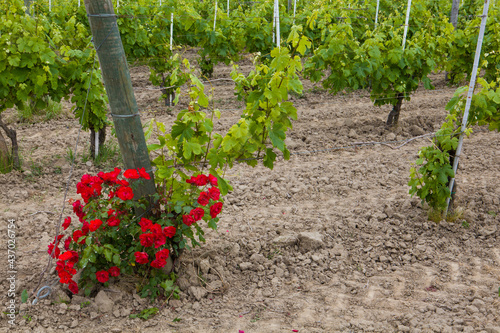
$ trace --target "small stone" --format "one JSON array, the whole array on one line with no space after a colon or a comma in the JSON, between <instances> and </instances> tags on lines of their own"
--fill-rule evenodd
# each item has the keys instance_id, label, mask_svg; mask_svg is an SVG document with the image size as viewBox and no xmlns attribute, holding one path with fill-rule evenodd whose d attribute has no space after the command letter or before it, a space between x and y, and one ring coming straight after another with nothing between
<instances>
[{"instance_id":1,"label":"small stone","mask_svg":"<svg viewBox=\"0 0 500 333\"><path fill-rule=\"evenodd\" d=\"M189 293L193 296L194 296L197 301L199 301L204 297L207 295L207 290L201 287L191 286L189 289Z\"/></svg>"},{"instance_id":2,"label":"small stone","mask_svg":"<svg viewBox=\"0 0 500 333\"><path fill-rule=\"evenodd\" d=\"M122 329L115 327L116 328L112 328L111 331L113 333L121 333L122 331Z\"/></svg>"},{"instance_id":3,"label":"small stone","mask_svg":"<svg viewBox=\"0 0 500 333\"><path fill-rule=\"evenodd\" d=\"M298 238L296 234L288 234L286 235L282 235L273 239L273 243L277 245L278 246L286 247L295 245L298 241Z\"/></svg>"},{"instance_id":4,"label":"small stone","mask_svg":"<svg viewBox=\"0 0 500 333\"><path fill-rule=\"evenodd\" d=\"M92 162L90 161L88 161L85 163L87 167L91 167L92 166Z\"/></svg>"},{"instance_id":5,"label":"small stone","mask_svg":"<svg viewBox=\"0 0 500 333\"><path fill-rule=\"evenodd\" d=\"M322 259L322 256L321 255L313 254L311 257L312 261L319 263Z\"/></svg>"},{"instance_id":6,"label":"small stone","mask_svg":"<svg viewBox=\"0 0 500 333\"><path fill-rule=\"evenodd\" d=\"M497 231L497 226L493 224L479 229L478 233L482 236L489 236L493 234Z\"/></svg>"},{"instance_id":7,"label":"small stone","mask_svg":"<svg viewBox=\"0 0 500 333\"><path fill-rule=\"evenodd\" d=\"M242 262L244 263L240 263L239 266L241 270L248 270L252 268L253 266L253 264L249 262Z\"/></svg>"},{"instance_id":8,"label":"small stone","mask_svg":"<svg viewBox=\"0 0 500 333\"><path fill-rule=\"evenodd\" d=\"M465 309L468 314L474 314L479 312L478 308L477 307L473 305L469 305L468 307L467 305Z\"/></svg>"},{"instance_id":9,"label":"small stone","mask_svg":"<svg viewBox=\"0 0 500 333\"><path fill-rule=\"evenodd\" d=\"M73 328L77 327L78 325L78 320L76 319L74 319L71 324L70 327Z\"/></svg>"},{"instance_id":10,"label":"small stone","mask_svg":"<svg viewBox=\"0 0 500 333\"><path fill-rule=\"evenodd\" d=\"M207 259L201 260L199 264L200 269L203 274L206 275L207 275L211 267L210 262L208 258Z\"/></svg>"},{"instance_id":11,"label":"small stone","mask_svg":"<svg viewBox=\"0 0 500 333\"><path fill-rule=\"evenodd\" d=\"M90 311L90 319L93 320L97 318L99 316L97 312L92 311L91 313Z\"/></svg>"},{"instance_id":12,"label":"small stone","mask_svg":"<svg viewBox=\"0 0 500 333\"><path fill-rule=\"evenodd\" d=\"M265 263L267 260L263 255L258 253L254 253L250 258L251 261L255 263L260 264Z\"/></svg>"},{"instance_id":13,"label":"small stone","mask_svg":"<svg viewBox=\"0 0 500 333\"><path fill-rule=\"evenodd\" d=\"M486 332L491 333L500 333L500 327L496 326L494 326L491 324L490 324L485 328Z\"/></svg>"},{"instance_id":14,"label":"small stone","mask_svg":"<svg viewBox=\"0 0 500 333\"><path fill-rule=\"evenodd\" d=\"M398 331L403 332L410 332L410 328L406 326L402 325L398 325Z\"/></svg>"},{"instance_id":15,"label":"small stone","mask_svg":"<svg viewBox=\"0 0 500 333\"><path fill-rule=\"evenodd\" d=\"M117 318L120 317L121 313L120 310L117 309L113 311L113 315Z\"/></svg>"},{"instance_id":16,"label":"small stone","mask_svg":"<svg viewBox=\"0 0 500 333\"><path fill-rule=\"evenodd\" d=\"M483 308L485 306L485 302L480 299L476 298L472 303L472 305L476 306L479 309Z\"/></svg>"},{"instance_id":17,"label":"small stone","mask_svg":"<svg viewBox=\"0 0 500 333\"><path fill-rule=\"evenodd\" d=\"M100 290L95 299L95 303L99 310L103 312L110 313L111 313L113 309L114 303L108 296L104 290Z\"/></svg>"},{"instance_id":18,"label":"small stone","mask_svg":"<svg viewBox=\"0 0 500 333\"><path fill-rule=\"evenodd\" d=\"M69 306L69 310L74 311L79 311L81 310L81 306L80 305L72 304Z\"/></svg>"},{"instance_id":19,"label":"small stone","mask_svg":"<svg viewBox=\"0 0 500 333\"><path fill-rule=\"evenodd\" d=\"M182 306L182 301L175 299L170 299L168 304L170 304L168 305L174 308L178 308Z\"/></svg>"},{"instance_id":20,"label":"small stone","mask_svg":"<svg viewBox=\"0 0 500 333\"><path fill-rule=\"evenodd\" d=\"M131 312L131 309L126 308L122 308L121 312L121 316L123 317L127 317L130 316Z\"/></svg>"},{"instance_id":21,"label":"small stone","mask_svg":"<svg viewBox=\"0 0 500 333\"><path fill-rule=\"evenodd\" d=\"M393 133L391 132L387 134L386 139L388 141L392 141L396 139L396 135Z\"/></svg>"},{"instance_id":22,"label":"small stone","mask_svg":"<svg viewBox=\"0 0 500 333\"><path fill-rule=\"evenodd\" d=\"M303 232L299 234L300 249L301 248L304 252L308 252L314 250L315 250L323 246L323 236L318 232Z\"/></svg>"}]
</instances>

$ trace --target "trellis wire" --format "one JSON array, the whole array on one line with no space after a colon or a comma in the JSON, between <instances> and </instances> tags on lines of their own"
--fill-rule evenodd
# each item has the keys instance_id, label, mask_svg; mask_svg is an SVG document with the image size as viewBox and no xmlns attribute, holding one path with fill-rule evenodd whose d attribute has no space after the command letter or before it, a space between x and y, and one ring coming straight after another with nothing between
<instances>
[{"instance_id":1,"label":"trellis wire","mask_svg":"<svg viewBox=\"0 0 500 333\"><path fill-rule=\"evenodd\" d=\"M403 39L402 46L403 52L405 48L407 34L408 28L409 19L410 15L411 7L411 0L408 0L407 10L405 22L405 26Z\"/></svg>"},{"instance_id":2,"label":"trellis wire","mask_svg":"<svg viewBox=\"0 0 500 333\"><path fill-rule=\"evenodd\" d=\"M458 166L459 159L461 152L463 144L464 133L467 126L469 112L475 85L478 67L481 51L487 18L489 7L489 0L484 0L483 15L480 28L476 49L473 67L467 96L466 103L461 126L461 132L453 163L453 171L454 175L451 179L449 183L449 190L451 196L454 186L456 173ZM446 208L444 214L447 215L451 198L450 196L446 201Z\"/></svg>"}]
</instances>

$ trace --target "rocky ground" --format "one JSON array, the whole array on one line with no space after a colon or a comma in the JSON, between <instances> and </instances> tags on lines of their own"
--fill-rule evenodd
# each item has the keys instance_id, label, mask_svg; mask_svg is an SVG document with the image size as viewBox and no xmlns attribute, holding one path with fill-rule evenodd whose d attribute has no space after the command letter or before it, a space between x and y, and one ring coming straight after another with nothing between
<instances>
[{"instance_id":1,"label":"rocky ground","mask_svg":"<svg viewBox=\"0 0 500 333\"><path fill-rule=\"evenodd\" d=\"M293 155L289 161L279 160L272 172L262 167L235 166L227 175L235 190L227 196L218 231L208 231L204 246L184 255L180 261L178 284L182 292L180 299L160 300L152 304L136 295L131 281L119 280L93 297L70 296L59 287L52 267L44 276L42 285L53 285L54 293L34 306L19 303L22 290L35 288L48 261L46 250L58 222L69 172L68 148L73 148L78 134L78 122L68 117L35 124L16 124L24 162L23 171L0 175L0 235L7 241L7 220L15 219L17 280L16 295L18 313L14 327L8 324L6 313L1 314L0 331L45 332L335 332L500 332L500 242L498 226L500 219L500 134L477 129L465 143L458 176L457 205L462 212L451 222L432 223L419 199L408 196L409 169L421 147L430 143L429 139L414 140L398 148L405 140L437 130L446 116L444 108L455 90L444 85L444 73L433 76L437 91L419 90L403 107L399 126L391 131L383 126L390 107L375 108L364 92L335 97L305 81L305 95L292 97L300 115L286 141ZM136 66L131 71L143 123L153 117L169 125L182 105L169 108L158 102L160 91L144 89L149 86L147 69ZM231 82L219 81L215 83L215 101L224 114L217 126L222 132L237 120L240 101L236 103ZM83 173L96 173L103 168L83 159L84 150L80 147L68 198L77 198L75 184ZM10 301L7 269L0 269L0 301L6 307ZM147 320L129 318L149 307L158 307L159 313ZM218 66L215 78L228 78L229 67ZM3 267L8 267L5 245L2 250ZM242 61L242 71L250 71L250 62ZM81 136L88 149L88 132ZM12 111L7 119L16 120ZM383 146L372 142L390 142Z\"/></svg>"}]
</instances>

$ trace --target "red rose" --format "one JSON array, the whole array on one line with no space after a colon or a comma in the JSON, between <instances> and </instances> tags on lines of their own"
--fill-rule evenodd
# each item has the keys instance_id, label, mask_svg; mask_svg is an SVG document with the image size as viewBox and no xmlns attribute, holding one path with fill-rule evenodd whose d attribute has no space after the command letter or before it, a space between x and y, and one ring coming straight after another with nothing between
<instances>
[{"instance_id":1,"label":"red rose","mask_svg":"<svg viewBox=\"0 0 500 333\"><path fill-rule=\"evenodd\" d=\"M116 196L118 196L121 200L125 200L124 201L133 199L134 195L132 190L130 187L126 186L121 186L116 192Z\"/></svg>"},{"instance_id":2,"label":"red rose","mask_svg":"<svg viewBox=\"0 0 500 333\"><path fill-rule=\"evenodd\" d=\"M168 226L168 227L163 228L163 232L166 237L169 238L173 238L175 236L176 232L176 228L172 226Z\"/></svg>"},{"instance_id":3,"label":"red rose","mask_svg":"<svg viewBox=\"0 0 500 333\"><path fill-rule=\"evenodd\" d=\"M50 243L48 246L48 254L52 256L52 258L58 258L60 253L60 249L57 247L54 246L54 243ZM53 248L55 247L55 249Z\"/></svg>"},{"instance_id":4,"label":"red rose","mask_svg":"<svg viewBox=\"0 0 500 333\"><path fill-rule=\"evenodd\" d=\"M72 239L73 238L69 237L65 240L64 244L64 248L67 252L69 250L69 246L72 240Z\"/></svg>"},{"instance_id":5,"label":"red rose","mask_svg":"<svg viewBox=\"0 0 500 333\"><path fill-rule=\"evenodd\" d=\"M79 258L79 253L75 251L71 250L69 251L67 252L69 252L73 255L72 256L69 260L68 265L71 261L71 263L77 263Z\"/></svg>"},{"instance_id":6,"label":"red rose","mask_svg":"<svg viewBox=\"0 0 500 333\"><path fill-rule=\"evenodd\" d=\"M66 217L62 225L63 229L66 230L69 226L71 222L71 217L67 217L67 219Z\"/></svg>"},{"instance_id":7,"label":"red rose","mask_svg":"<svg viewBox=\"0 0 500 333\"><path fill-rule=\"evenodd\" d=\"M110 276L115 277L119 276L120 272L120 268L116 267L118 266L113 266L108 269L108 272Z\"/></svg>"},{"instance_id":8,"label":"red rose","mask_svg":"<svg viewBox=\"0 0 500 333\"><path fill-rule=\"evenodd\" d=\"M140 241L141 245L147 247L151 247L154 243L154 235L151 233L140 234Z\"/></svg>"},{"instance_id":9,"label":"red rose","mask_svg":"<svg viewBox=\"0 0 500 333\"><path fill-rule=\"evenodd\" d=\"M210 214L212 218L218 217L216 216L221 212L223 204L222 202L218 202L216 203L210 207Z\"/></svg>"},{"instance_id":10,"label":"red rose","mask_svg":"<svg viewBox=\"0 0 500 333\"><path fill-rule=\"evenodd\" d=\"M110 227L119 226L119 225L121 221L115 216L110 217L107 221L107 223Z\"/></svg>"},{"instance_id":11,"label":"red rose","mask_svg":"<svg viewBox=\"0 0 500 333\"><path fill-rule=\"evenodd\" d=\"M151 220L145 218L141 218L141 222L140 220L139 224L141 227L142 232L145 232L151 228L153 224Z\"/></svg>"},{"instance_id":12,"label":"red rose","mask_svg":"<svg viewBox=\"0 0 500 333\"><path fill-rule=\"evenodd\" d=\"M82 229L81 229L84 235L87 235L88 234L90 230L89 229L89 223L87 221L83 221L82 225Z\"/></svg>"},{"instance_id":13,"label":"red rose","mask_svg":"<svg viewBox=\"0 0 500 333\"><path fill-rule=\"evenodd\" d=\"M212 186L217 186L218 184L218 179L214 176L211 174L208 177L208 179Z\"/></svg>"},{"instance_id":14,"label":"red rose","mask_svg":"<svg viewBox=\"0 0 500 333\"><path fill-rule=\"evenodd\" d=\"M148 256L147 253L143 252L136 252L134 253L136 260L136 262L140 264L145 264L149 262Z\"/></svg>"},{"instance_id":15,"label":"red rose","mask_svg":"<svg viewBox=\"0 0 500 333\"><path fill-rule=\"evenodd\" d=\"M81 230L75 230L73 233L73 240L78 243L79 244L83 244L85 243L85 239L83 240L79 243L78 242L78 241L81 237L85 236Z\"/></svg>"},{"instance_id":16,"label":"red rose","mask_svg":"<svg viewBox=\"0 0 500 333\"><path fill-rule=\"evenodd\" d=\"M103 222L99 219L95 219L90 222L89 230L92 232L96 231L102 224Z\"/></svg>"},{"instance_id":17,"label":"red rose","mask_svg":"<svg viewBox=\"0 0 500 333\"><path fill-rule=\"evenodd\" d=\"M157 260L164 261L169 257L169 250L167 249L162 249L162 250L156 253L155 255Z\"/></svg>"},{"instance_id":18,"label":"red rose","mask_svg":"<svg viewBox=\"0 0 500 333\"><path fill-rule=\"evenodd\" d=\"M139 174L139 175L141 178L148 179L148 180L151 179L150 174L146 172L144 167L139 169L138 168Z\"/></svg>"},{"instance_id":19,"label":"red rose","mask_svg":"<svg viewBox=\"0 0 500 333\"><path fill-rule=\"evenodd\" d=\"M72 204L74 213L79 217L79 218L81 222L82 218L86 215L83 212L83 207L79 199Z\"/></svg>"},{"instance_id":20,"label":"red rose","mask_svg":"<svg viewBox=\"0 0 500 333\"><path fill-rule=\"evenodd\" d=\"M158 234L155 234L154 237L154 247L157 248L165 244L166 242L166 237L162 232ZM161 231L161 228L160 229Z\"/></svg>"},{"instance_id":21,"label":"red rose","mask_svg":"<svg viewBox=\"0 0 500 333\"><path fill-rule=\"evenodd\" d=\"M208 184L208 177L205 175L201 174L196 177L195 184L198 186L206 186L204 185Z\"/></svg>"},{"instance_id":22,"label":"red rose","mask_svg":"<svg viewBox=\"0 0 500 333\"><path fill-rule=\"evenodd\" d=\"M96 273L96 277L99 282L104 283L108 281L109 279L109 273L107 271L101 270L103 271L97 271Z\"/></svg>"},{"instance_id":23,"label":"red rose","mask_svg":"<svg viewBox=\"0 0 500 333\"><path fill-rule=\"evenodd\" d=\"M162 230L161 225L156 223L157 224L153 224L150 229L153 234L156 235L162 234Z\"/></svg>"},{"instance_id":24,"label":"red rose","mask_svg":"<svg viewBox=\"0 0 500 333\"><path fill-rule=\"evenodd\" d=\"M196 209L191 210L190 215L193 217L194 221L198 221L202 219L205 213L203 209L199 207L195 208Z\"/></svg>"},{"instance_id":25,"label":"red rose","mask_svg":"<svg viewBox=\"0 0 500 333\"><path fill-rule=\"evenodd\" d=\"M74 294L78 294L79 292L78 286L77 283L72 280L70 280L69 283L69 287L68 287L70 291Z\"/></svg>"},{"instance_id":26,"label":"red rose","mask_svg":"<svg viewBox=\"0 0 500 333\"><path fill-rule=\"evenodd\" d=\"M115 212L115 210L113 209L109 209L107 213L108 217L113 216Z\"/></svg>"},{"instance_id":27,"label":"red rose","mask_svg":"<svg viewBox=\"0 0 500 333\"><path fill-rule=\"evenodd\" d=\"M213 187L208 190L208 195L211 199L216 201L219 200L220 196L220 190L218 188L214 187Z\"/></svg>"},{"instance_id":28,"label":"red rose","mask_svg":"<svg viewBox=\"0 0 500 333\"><path fill-rule=\"evenodd\" d=\"M183 223L188 226L191 226L195 221L191 215L183 215Z\"/></svg>"},{"instance_id":29,"label":"red rose","mask_svg":"<svg viewBox=\"0 0 500 333\"><path fill-rule=\"evenodd\" d=\"M140 178L138 171L135 169L129 169L125 171L123 175L125 178L132 179L136 179Z\"/></svg>"},{"instance_id":30,"label":"red rose","mask_svg":"<svg viewBox=\"0 0 500 333\"><path fill-rule=\"evenodd\" d=\"M116 182L117 178L121 171L121 169L116 167L115 166L114 171L107 173L99 172L98 175L103 181L109 184L113 184Z\"/></svg>"},{"instance_id":31,"label":"red rose","mask_svg":"<svg viewBox=\"0 0 500 333\"><path fill-rule=\"evenodd\" d=\"M157 269L164 267L166 264L166 260L160 260L156 259L151 262L151 266L155 268L159 268Z\"/></svg>"},{"instance_id":32,"label":"red rose","mask_svg":"<svg viewBox=\"0 0 500 333\"><path fill-rule=\"evenodd\" d=\"M72 258L73 255L74 254L69 251L65 252L63 254L59 255L58 259L61 260L65 261Z\"/></svg>"},{"instance_id":33,"label":"red rose","mask_svg":"<svg viewBox=\"0 0 500 333\"><path fill-rule=\"evenodd\" d=\"M209 196L207 192L201 192L197 201L200 205L205 206L209 203Z\"/></svg>"}]
</instances>

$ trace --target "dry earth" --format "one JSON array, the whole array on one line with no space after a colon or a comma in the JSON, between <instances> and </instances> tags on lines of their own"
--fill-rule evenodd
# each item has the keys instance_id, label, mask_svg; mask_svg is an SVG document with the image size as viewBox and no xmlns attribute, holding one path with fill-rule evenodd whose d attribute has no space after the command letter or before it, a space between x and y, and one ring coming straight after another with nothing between
<instances>
[{"instance_id":1,"label":"dry earth","mask_svg":"<svg viewBox=\"0 0 500 333\"><path fill-rule=\"evenodd\" d=\"M359 148L333 149L363 142L400 141L437 130L447 114L443 108L455 90L444 86L443 73L433 76L437 91L420 90L403 107L399 127L391 131L383 126L389 107L375 108L364 93L334 97L306 82L304 96L292 98L300 113L287 142L293 157L288 161L279 160L272 171L259 167L236 166L227 175L235 189L227 198L218 232L208 232L206 245L182 257L179 268L181 299L149 304L134 293L126 281L117 281L94 298L70 297L55 284L53 295L35 305L19 304L21 291L35 288L48 259L46 249L58 223L70 165L66 158L68 148L74 147L78 132L78 122L68 118L33 124L16 124L26 171L0 175L0 234L2 238L0 281L0 298L3 312L9 301L6 246L8 219L16 219L17 306L16 326L9 325L4 312L0 320L0 331L71 332L311 332L500 332L500 232L497 226L500 220L500 134L477 130L465 143L458 176L458 205L464 212L455 222L431 223L418 198L410 198L407 185L410 167L420 147L429 144L429 139L414 140L396 150L384 145L367 145ZM159 92L143 89L149 86L147 69L141 67L130 70L143 122L153 117L170 125L181 106L168 109L158 102ZM216 81L214 101L223 112L222 120L216 125L222 132L239 118L231 82ZM68 197L76 199L75 184L83 173L96 173L101 169L78 158ZM159 314L149 320L129 319L129 315L153 306L160 308ZM215 77L228 78L229 68L218 66ZM53 269L44 278L44 284L54 281ZM242 71L250 71L250 63L243 61ZM88 142L89 133L82 133L83 142ZM206 281L205 287L200 284L199 275Z\"/></svg>"}]
</instances>

